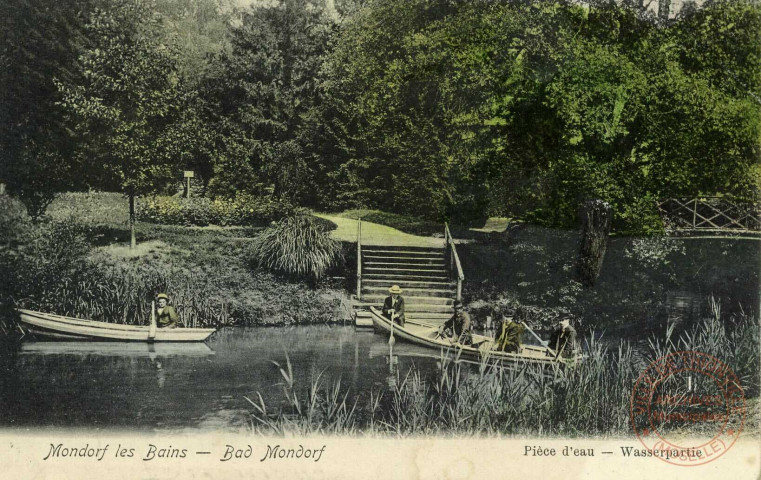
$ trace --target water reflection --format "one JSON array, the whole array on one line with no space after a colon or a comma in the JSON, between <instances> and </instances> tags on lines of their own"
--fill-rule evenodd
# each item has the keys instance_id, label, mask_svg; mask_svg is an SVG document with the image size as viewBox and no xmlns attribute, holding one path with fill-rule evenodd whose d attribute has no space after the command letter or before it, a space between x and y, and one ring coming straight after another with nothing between
<instances>
[{"instance_id":1,"label":"water reflection","mask_svg":"<svg viewBox=\"0 0 761 480\"><path fill-rule=\"evenodd\" d=\"M331 381L340 379L361 406L366 403L371 393L397 387L399 375L414 367L424 375L436 373L437 355L419 356L426 350L398 341L391 352L385 337L347 327L323 326L301 326L281 328L228 328L214 335L207 344L154 344L98 342L30 342L0 351L0 412L0 426L22 426L155 429L164 430L190 429L239 430L248 427L250 406L244 397L255 398L259 392L269 408L277 409L286 405L281 386L283 379L272 361L285 365L286 355L292 364L297 394L306 395L313 380L320 374Z\"/></svg>"},{"instance_id":2,"label":"water reflection","mask_svg":"<svg viewBox=\"0 0 761 480\"><path fill-rule=\"evenodd\" d=\"M214 355L214 351L204 343L184 343L178 344L162 343L112 342L55 342L43 341L41 342L26 342L21 345L20 354L33 355L79 355L84 356L88 355L107 356L140 357L147 357L153 360L160 357L173 356L193 357Z\"/></svg>"}]
</instances>

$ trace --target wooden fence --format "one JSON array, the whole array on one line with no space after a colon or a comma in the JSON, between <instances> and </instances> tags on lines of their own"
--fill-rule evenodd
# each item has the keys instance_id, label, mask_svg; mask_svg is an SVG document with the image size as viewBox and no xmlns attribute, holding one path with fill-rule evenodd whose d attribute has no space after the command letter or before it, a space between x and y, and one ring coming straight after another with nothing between
<instances>
[{"instance_id":1,"label":"wooden fence","mask_svg":"<svg viewBox=\"0 0 761 480\"><path fill-rule=\"evenodd\" d=\"M761 206L758 204L743 202L727 197L702 197L698 198L671 198L658 201L658 208L667 230L687 230L725 232L761 232Z\"/></svg>"}]
</instances>

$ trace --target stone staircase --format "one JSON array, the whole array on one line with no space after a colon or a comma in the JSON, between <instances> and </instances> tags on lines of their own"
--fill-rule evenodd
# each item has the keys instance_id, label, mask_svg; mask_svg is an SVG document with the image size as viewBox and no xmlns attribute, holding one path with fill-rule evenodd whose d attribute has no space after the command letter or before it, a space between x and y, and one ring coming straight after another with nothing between
<instances>
[{"instance_id":1,"label":"stone staircase","mask_svg":"<svg viewBox=\"0 0 761 480\"><path fill-rule=\"evenodd\" d=\"M447 265L447 248L430 247L373 245L362 245L359 269L358 297L355 303L356 325L361 326L371 326L372 322L368 310L369 306L381 307L385 298L389 295L388 290L392 285L399 285L403 290L407 320L433 325L440 325L453 315L453 303L457 293L457 283L452 278Z\"/></svg>"}]
</instances>

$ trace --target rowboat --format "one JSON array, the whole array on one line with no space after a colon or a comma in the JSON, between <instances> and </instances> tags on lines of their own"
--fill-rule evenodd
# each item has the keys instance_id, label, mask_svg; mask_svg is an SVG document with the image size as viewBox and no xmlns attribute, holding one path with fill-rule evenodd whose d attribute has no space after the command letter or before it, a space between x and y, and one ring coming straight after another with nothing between
<instances>
[{"instance_id":1,"label":"rowboat","mask_svg":"<svg viewBox=\"0 0 761 480\"><path fill-rule=\"evenodd\" d=\"M61 340L105 340L147 342L201 342L207 339L216 330L209 328L160 328L152 330L150 326L128 325L87 320L22 309L18 309L22 329L34 335Z\"/></svg>"},{"instance_id":2,"label":"rowboat","mask_svg":"<svg viewBox=\"0 0 761 480\"><path fill-rule=\"evenodd\" d=\"M562 366L573 364L582 358L580 354L570 358L558 357L553 349L542 345L521 345L518 352L505 352L492 349L494 345L494 339L487 336L472 334L472 341L475 346L463 345L450 339L438 336L438 330L436 326L407 321L403 327L393 323L393 334L403 340L419 345L439 350L452 351L463 357L479 360L486 359L490 361L520 362L541 365L553 365ZM374 307L370 306L370 311L375 327L383 333L392 334L392 322Z\"/></svg>"}]
</instances>

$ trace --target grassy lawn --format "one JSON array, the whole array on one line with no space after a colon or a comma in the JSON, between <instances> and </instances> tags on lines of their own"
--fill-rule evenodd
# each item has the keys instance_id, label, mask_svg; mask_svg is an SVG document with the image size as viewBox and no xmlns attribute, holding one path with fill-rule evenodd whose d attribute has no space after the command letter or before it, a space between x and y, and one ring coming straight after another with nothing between
<instances>
[{"instance_id":1,"label":"grassy lawn","mask_svg":"<svg viewBox=\"0 0 761 480\"><path fill-rule=\"evenodd\" d=\"M192 227L161 225L138 222L136 226L137 248L129 249L128 206L126 198L116 193L69 193L59 197L48 209L48 218L83 237L86 244L82 257L66 259L66 255L78 254L74 250L68 251L65 244L70 238L51 236L41 249L33 250L34 261L44 268L47 261L54 265L47 270L55 273L60 265L61 272L43 280L44 273L27 273L34 277L20 282L35 291L15 293L27 307L88 318L131 323L146 323L151 299L160 291L168 292L181 316L192 325L238 324L261 325L340 322L348 318L348 298L342 283L328 280L315 285L291 281L264 270L253 268L248 259L247 246L260 229L237 227ZM17 274L23 277L24 269L19 268ZM34 230L34 226L25 224L24 228Z\"/></svg>"},{"instance_id":2,"label":"grassy lawn","mask_svg":"<svg viewBox=\"0 0 761 480\"><path fill-rule=\"evenodd\" d=\"M366 209L355 209L333 214L330 216L354 220L361 219L365 222L369 222L390 227L404 233L419 236L424 236L443 235L444 227L442 223L435 222L414 217L374 210Z\"/></svg>"},{"instance_id":3,"label":"grassy lawn","mask_svg":"<svg viewBox=\"0 0 761 480\"><path fill-rule=\"evenodd\" d=\"M439 238L409 234L390 226L371 222L362 218L362 245L384 245L430 247L444 247L443 235ZM334 223L337 227L332 233L333 237L340 241L356 243L358 231L358 220L349 218L325 214L315 214L319 217Z\"/></svg>"}]
</instances>

